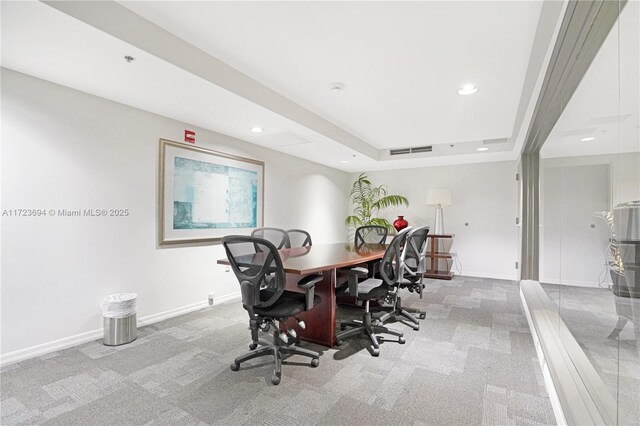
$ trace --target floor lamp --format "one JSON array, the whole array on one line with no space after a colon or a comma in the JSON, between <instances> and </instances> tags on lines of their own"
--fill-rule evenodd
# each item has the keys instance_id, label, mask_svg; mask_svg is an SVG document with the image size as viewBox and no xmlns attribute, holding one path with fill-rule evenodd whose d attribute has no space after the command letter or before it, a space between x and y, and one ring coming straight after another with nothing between
<instances>
[{"instance_id":1,"label":"floor lamp","mask_svg":"<svg viewBox=\"0 0 640 426\"><path fill-rule=\"evenodd\" d=\"M436 207L436 212L434 228L432 234L439 235L444 235L444 224L442 207L451 206L451 193L449 189L443 188L432 188L427 190L426 205Z\"/></svg>"}]
</instances>

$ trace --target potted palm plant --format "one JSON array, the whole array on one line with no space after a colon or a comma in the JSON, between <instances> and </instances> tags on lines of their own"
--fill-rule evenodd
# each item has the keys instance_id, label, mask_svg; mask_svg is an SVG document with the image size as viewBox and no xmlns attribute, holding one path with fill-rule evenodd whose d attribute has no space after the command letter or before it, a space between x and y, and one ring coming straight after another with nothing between
<instances>
[{"instance_id":1,"label":"potted palm plant","mask_svg":"<svg viewBox=\"0 0 640 426\"><path fill-rule=\"evenodd\" d=\"M350 194L350 199L353 205L353 210L352 214L346 217L345 222L349 227L356 227L368 225L378 225L383 226L392 231L394 230L392 224L386 219L378 216L380 211L386 208L397 206L409 206L407 198L403 196L389 194L385 185L382 185L374 187L365 173L362 173L353 184Z\"/></svg>"}]
</instances>

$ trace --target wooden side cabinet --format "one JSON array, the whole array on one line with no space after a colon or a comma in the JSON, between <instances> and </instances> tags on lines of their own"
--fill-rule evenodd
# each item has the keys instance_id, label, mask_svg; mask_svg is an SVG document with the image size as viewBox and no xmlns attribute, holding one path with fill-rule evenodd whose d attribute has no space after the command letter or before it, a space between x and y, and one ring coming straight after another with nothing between
<instances>
[{"instance_id":1,"label":"wooden side cabinet","mask_svg":"<svg viewBox=\"0 0 640 426\"><path fill-rule=\"evenodd\" d=\"M450 280L452 279L454 275L451 269L455 253L449 251L453 242L454 234L436 235L429 234L427 252L425 261L426 261L424 277L428 278Z\"/></svg>"}]
</instances>

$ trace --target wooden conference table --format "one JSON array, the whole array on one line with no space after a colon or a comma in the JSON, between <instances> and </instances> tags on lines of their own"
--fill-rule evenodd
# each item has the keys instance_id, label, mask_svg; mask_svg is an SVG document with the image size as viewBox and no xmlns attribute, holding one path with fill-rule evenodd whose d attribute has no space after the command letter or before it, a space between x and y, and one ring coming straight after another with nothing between
<instances>
[{"instance_id":1,"label":"wooden conference table","mask_svg":"<svg viewBox=\"0 0 640 426\"><path fill-rule=\"evenodd\" d=\"M303 276L311 274L322 273L324 280L316 285L315 292L321 299L321 303L311 310L303 312L296 316L306 322L306 328L303 330L298 327L296 321L292 318L287 321L287 328L295 328L296 332L302 339L330 347L335 346L336 322L336 269L343 268L381 259L384 254L386 246L382 244L363 244L356 249L354 245L349 243L314 245L310 247L283 249L279 251L286 275L286 288L291 291L305 292L297 287L297 283ZM227 258L217 260L217 264L230 265Z\"/></svg>"}]
</instances>

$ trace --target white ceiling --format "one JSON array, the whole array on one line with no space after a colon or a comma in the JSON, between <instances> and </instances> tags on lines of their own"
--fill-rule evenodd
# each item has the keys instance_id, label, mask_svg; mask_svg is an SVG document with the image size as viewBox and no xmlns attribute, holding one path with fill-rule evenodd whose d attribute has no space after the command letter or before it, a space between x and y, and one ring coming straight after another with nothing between
<instances>
[{"instance_id":1,"label":"white ceiling","mask_svg":"<svg viewBox=\"0 0 640 426\"><path fill-rule=\"evenodd\" d=\"M156 56L130 42L111 35L42 2L2 2L2 66L83 91L347 171L376 170L514 159L513 142L490 145L490 152L476 152L483 139L511 137L540 7L540 2L512 2L344 3L152 2L124 3L127 7L301 105L350 133L328 131L315 119L305 122L276 112ZM383 148L426 145L435 144L433 153L409 159L389 159ZM378 155L364 155L344 142L344 134L358 142L367 142ZM480 88L476 96L457 96L456 89L470 80ZM348 87L337 95L328 88L332 81L343 81ZM298 145L287 144L296 136L311 142ZM248 130L257 124L266 130L258 136ZM125 54L137 58L129 65L122 59Z\"/></svg>"},{"instance_id":2,"label":"white ceiling","mask_svg":"<svg viewBox=\"0 0 640 426\"><path fill-rule=\"evenodd\" d=\"M620 16L619 22L614 25L572 97L564 110L542 149L540 154L544 158L581 156L640 152L640 40L640 2L633 1L626 4ZM587 137L594 137L592 141L580 141Z\"/></svg>"},{"instance_id":3,"label":"white ceiling","mask_svg":"<svg viewBox=\"0 0 640 426\"><path fill-rule=\"evenodd\" d=\"M327 149L333 152L335 157L324 164L334 167L342 165L341 160L352 159L352 150L326 137L206 81L40 2L35 1L11 2L2 1L2 66L98 96L245 140L254 136L249 129L254 125L263 125L275 133L293 132L316 143L305 145L305 156L324 156ZM281 147L261 140L261 145L295 154L299 147ZM122 58L129 54L136 59L129 64ZM366 167L367 157L360 156Z\"/></svg>"},{"instance_id":4,"label":"white ceiling","mask_svg":"<svg viewBox=\"0 0 640 426\"><path fill-rule=\"evenodd\" d=\"M120 2L135 12L341 127L378 148L401 147L452 143L511 137L541 6L540 2L515 1L507 2L198 2L137 2ZM472 96L459 96L456 90L467 82L479 86L479 92ZM346 90L337 94L330 91L330 83L343 82Z\"/></svg>"}]
</instances>

